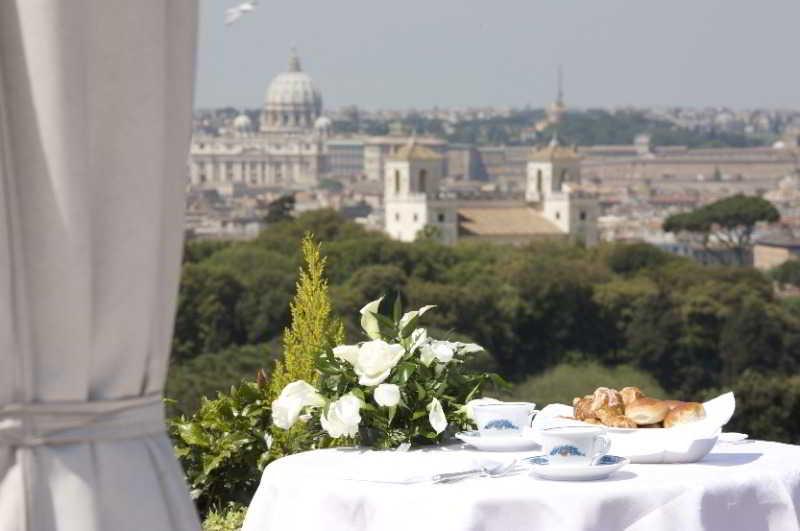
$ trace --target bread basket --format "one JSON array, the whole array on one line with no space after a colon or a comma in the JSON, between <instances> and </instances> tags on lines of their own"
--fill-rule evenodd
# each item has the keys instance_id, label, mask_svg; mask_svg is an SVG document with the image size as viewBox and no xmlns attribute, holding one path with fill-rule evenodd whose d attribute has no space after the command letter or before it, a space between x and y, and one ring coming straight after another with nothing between
<instances>
[{"instance_id":1,"label":"bread basket","mask_svg":"<svg viewBox=\"0 0 800 531\"><path fill-rule=\"evenodd\" d=\"M735 409L735 398L733 392L728 392L704 403L706 418L700 421L680 425L670 428L607 428L608 435L611 440L610 454L629 458L634 463L689 463L699 461L709 453L716 443L722 428L731 418ZM580 421L563 418L573 416L573 407L563 404L550 404L541 410L533 421L532 428L534 433L546 427L561 425L585 425Z\"/></svg>"}]
</instances>

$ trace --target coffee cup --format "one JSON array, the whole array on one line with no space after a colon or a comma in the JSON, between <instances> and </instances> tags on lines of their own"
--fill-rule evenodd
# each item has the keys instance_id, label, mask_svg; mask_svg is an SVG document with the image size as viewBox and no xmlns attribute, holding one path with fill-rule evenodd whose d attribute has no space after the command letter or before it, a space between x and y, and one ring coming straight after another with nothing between
<instances>
[{"instance_id":1,"label":"coffee cup","mask_svg":"<svg viewBox=\"0 0 800 531\"><path fill-rule=\"evenodd\" d=\"M534 403L522 402L500 402L494 403L477 404L473 406L473 415L481 437L514 436L521 436L526 428L530 426L533 414L536 412Z\"/></svg>"},{"instance_id":2,"label":"coffee cup","mask_svg":"<svg viewBox=\"0 0 800 531\"><path fill-rule=\"evenodd\" d=\"M608 453L611 443L606 434L606 430L599 426L563 426L542 429L539 435L539 441L542 445L543 453L552 465L593 465L601 458Z\"/></svg>"}]
</instances>

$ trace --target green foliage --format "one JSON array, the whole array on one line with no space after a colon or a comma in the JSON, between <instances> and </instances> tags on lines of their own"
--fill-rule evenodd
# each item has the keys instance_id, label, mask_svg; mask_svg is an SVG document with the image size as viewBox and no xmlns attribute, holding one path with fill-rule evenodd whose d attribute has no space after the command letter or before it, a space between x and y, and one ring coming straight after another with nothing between
<instances>
[{"instance_id":1,"label":"green foliage","mask_svg":"<svg viewBox=\"0 0 800 531\"><path fill-rule=\"evenodd\" d=\"M334 443L319 415L327 414L333 406L329 405L345 395L352 394L361 401L359 431L355 442L380 449L394 448L401 444L424 445L439 443L451 437L453 433L471 426L462 409L469 400L479 397L492 388L503 387L505 382L495 374L470 371L464 362L475 354L482 352L483 348L475 344L430 339L426 329L419 327L419 320L434 307L428 306L404 313L398 297L391 306L386 302L381 306L382 299L376 299L361 310L361 325L364 332L379 349L397 348L402 355L388 370L388 374L378 382L396 385L400 393L399 403L391 407L380 406L374 398L377 383L367 384L360 381L356 365L337 356L331 348L323 351L317 359L317 368L321 376L316 387L327 404L320 410L316 410L307 425L315 445L327 446ZM440 404L447 423L447 429L436 431L429 417L433 402ZM433 358L434 348L449 352L449 359L442 361ZM371 359L369 366L376 364L376 359ZM345 347L358 350L359 346Z\"/></svg>"},{"instance_id":2,"label":"green foliage","mask_svg":"<svg viewBox=\"0 0 800 531\"><path fill-rule=\"evenodd\" d=\"M215 240L187 240L184 245L183 260L184 263L199 263L219 251L229 246L231 242Z\"/></svg>"},{"instance_id":3,"label":"green foliage","mask_svg":"<svg viewBox=\"0 0 800 531\"><path fill-rule=\"evenodd\" d=\"M785 262L769 271L769 276L776 282L780 284L800 287L800 260L796 259L792 259Z\"/></svg>"},{"instance_id":4,"label":"green foliage","mask_svg":"<svg viewBox=\"0 0 800 531\"><path fill-rule=\"evenodd\" d=\"M247 511L247 507L237 504L230 504L223 509L219 510L211 509L203 522L202 527L203 531L240 531L244 523L244 519Z\"/></svg>"},{"instance_id":5,"label":"green foliage","mask_svg":"<svg viewBox=\"0 0 800 531\"><path fill-rule=\"evenodd\" d=\"M268 434L271 423L270 404L267 395L267 388L252 382L245 382L231 388L229 393L218 393L216 400L203 399L199 408L194 414L173 419L170 424L170 432L174 441L176 453L182 464L195 501L202 514L211 507L222 507L230 503L248 504L258 485L260 472L273 457L270 453L271 439Z\"/></svg>"},{"instance_id":6,"label":"green foliage","mask_svg":"<svg viewBox=\"0 0 800 531\"><path fill-rule=\"evenodd\" d=\"M179 360L191 358L203 352L214 352L233 344L241 344L246 337L244 328L236 317L236 308L239 298L245 293L245 288L230 272L215 269L202 264L189 263L184 266L180 286L173 342L173 358Z\"/></svg>"},{"instance_id":7,"label":"green foliage","mask_svg":"<svg viewBox=\"0 0 800 531\"><path fill-rule=\"evenodd\" d=\"M634 243L632 244L617 244L611 245L606 259L609 267L613 272L622 275L629 275L637 273L644 269L657 268L677 258L647 243Z\"/></svg>"},{"instance_id":8,"label":"green foliage","mask_svg":"<svg viewBox=\"0 0 800 531\"><path fill-rule=\"evenodd\" d=\"M264 219L265 222L269 224L290 220L293 211L295 207L295 196L291 194L287 195L284 195L267 204L267 213Z\"/></svg>"},{"instance_id":9,"label":"green foliage","mask_svg":"<svg viewBox=\"0 0 800 531\"><path fill-rule=\"evenodd\" d=\"M758 222L775 223L781 218L778 210L768 200L758 197L738 194L714 202L687 213L676 214L668 217L663 224L664 231L676 233L692 233L699 237L707 251L711 251L712 236L714 242L735 253L739 265L745 265L747 254L750 248L753 231Z\"/></svg>"},{"instance_id":10,"label":"green foliage","mask_svg":"<svg viewBox=\"0 0 800 531\"><path fill-rule=\"evenodd\" d=\"M703 266L685 259L664 256L643 245L605 245L593 250L565 243L539 242L521 248L467 241L448 247L429 240L410 243L393 241L346 220L331 211L317 211L271 226L254 241L222 245L188 244L194 257L185 264L177 320L172 372L179 374L185 365L192 365L176 394L192 397L191 386L210 390L218 372L228 384L235 376L222 370L223 358L191 364L192 356L230 349L227 359L247 375L255 362L249 353L232 347L280 341L280 333L289 323L288 301L292 298L296 271L302 260L297 243L309 229L324 241L325 269L335 314L347 316L346 327L351 343L361 338L358 319L350 319L363 303L380 293L399 294L405 306L437 305L425 318L432 336L481 344L489 352L470 358L475 370L496 371L516 383L564 362L565 352L581 351L583 359L607 366L626 364L652 374L670 396L685 399L697 398L707 389L737 384L739 374L751 365L770 377L797 370L800 353L800 302L775 298L771 278L751 268ZM294 446L284 446L288 452L308 444L298 434ZM269 354L265 354L261 366L269 366Z\"/></svg>"},{"instance_id":11,"label":"green foliage","mask_svg":"<svg viewBox=\"0 0 800 531\"><path fill-rule=\"evenodd\" d=\"M743 432L760 439L774 440L796 444L800 442L800 376L768 376L748 369L738 377L732 388L736 397L736 411L730 423L726 426L726 430ZM705 398L710 398L719 394L720 390L710 390L705 393Z\"/></svg>"},{"instance_id":12,"label":"green foliage","mask_svg":"<svg viewBox=\"0 0 800 531\"><path fill-rule=\"evenodd\" d=\"M563 363L536 376L531 377L513 387L509 395L514 400L531 401L543 406L552 403L572 404L573 398L591 393L598 387L602 386L620 389L626 386L636 386L641 388L646 395L667 398L667 394L649 373L624 365L609 368L594 362L583 362L577 364Z\"/></svg>"},{"instance_id":13,"label":"green foliage","mask_svg":"<svg viewBox=\"0 0 800 531\"><path fill-rule=\"evenodd\" d=\"M165 388L165 395L172 400L171 414L188 414L197 410L200 406L202 397L216 396L218 391L226 391L238 384L244 379L253 379L259 369L270 365L270 360L276 359L280 347L275 339L271 343L229 347L219 352L202 354L183 363L176 364L169 372Z\"/></svg>"},{"instance_id":14,"label":"green foliage","mask_svg":"<svg viewBox=\"0 0 800 531\"><path fill-rule=\"evenodd\" d=\"M334 346L344 341L343 324L333 317L327 282L324 277L325 260L320 253L320 248L309 232L303 239L302 246L305 267L301 269L296 287L297 292L289 307L292 318L291 325L284 333L283 342L284 350L282 359L277 362L270 381L270 398L275 399L287 384L297 380L303 380L313 385L316 381L317 375L315 366L317 357L321 352L329 350Z\"/></svg>"}]
</instances>

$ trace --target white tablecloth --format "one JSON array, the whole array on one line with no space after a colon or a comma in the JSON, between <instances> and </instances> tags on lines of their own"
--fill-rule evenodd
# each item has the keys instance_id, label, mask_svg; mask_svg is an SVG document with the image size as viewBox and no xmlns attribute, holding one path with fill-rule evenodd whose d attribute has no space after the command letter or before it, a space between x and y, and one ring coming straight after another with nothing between
<instances>
[{"instance_id":1,"label":"white tablecloth","mask_svg":"<svg viewBox=\"0 0 800 531\"><path fill-rule=\"evenodd\" d=\"M403 481L428 470L432 473L462 469L488 454L452 447L430 451L394 452L369 452L347 449L308 452L280 459L266 467L259 488L251 504L243 531L364 530L397 531L511 531L515 530L678 531L795 531L800 529L800 446L758 441L742 444L719 444L703 461L693 464L630 465L603 482L559 482L542 480L524 473L501 478L476 478L448 484L370 482L370 478ZM505 458L515 454L496 454ZM535 451L515 455L533 455Z\"/></svg>"}]
</instances>

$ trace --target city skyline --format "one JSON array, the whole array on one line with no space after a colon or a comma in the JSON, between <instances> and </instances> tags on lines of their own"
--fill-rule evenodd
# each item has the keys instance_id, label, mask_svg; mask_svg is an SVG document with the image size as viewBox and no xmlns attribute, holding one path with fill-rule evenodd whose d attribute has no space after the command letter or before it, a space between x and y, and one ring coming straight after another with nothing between
<instances>
[{"instance_id":1,"label":"city skyline","mask_svg":"<svg viewBox=\"0 0 800 531\"><path fill-rule=\"evenodd\" d=\"M564 64L566 101L571 107L658 106L727 106L735 108L800 108L800 70L787 68L792 21L800 17L800 4L786 0L771 0L757 6L749 2L713 0L700 5L683 0L665 5L645 5L624 0L608 0L598 5L571 0L554 4L543 2L508 2L492 6L470 1L443 0L433 5L410 0L399 10L351 0L336 3L304 2L276 5L265 2L230 26L224 25L224 11L237 2L216 0L202 0L195 107L200 108L228 106L258 108L270 79L285 69L289 48L296 46L307 70L325 95L327 109L353 104L366 108L406 109L411 108L498 106L519 107L543 107L555 98L557 65Z\"/></svg>"}]
</instances>

